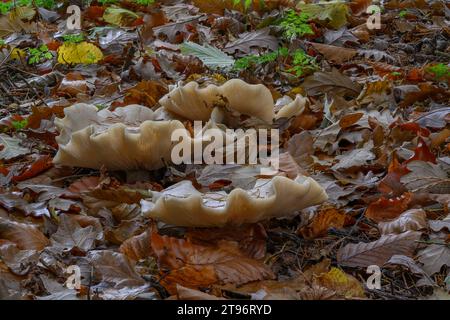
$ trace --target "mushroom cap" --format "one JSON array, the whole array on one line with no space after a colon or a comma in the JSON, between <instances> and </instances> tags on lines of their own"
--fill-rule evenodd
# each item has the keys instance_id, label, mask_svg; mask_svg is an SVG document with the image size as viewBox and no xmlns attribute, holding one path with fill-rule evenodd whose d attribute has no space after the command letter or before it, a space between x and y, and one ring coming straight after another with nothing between
<instances>
[{"instance_id":1,"label":"mushroom cap","mask_svg":"<svg viewBox=\"0 0 450 320\"><path fill-rule=\"evenodd\" d=\"M232 79L219 86L210 84L205 87L201 88L198 83L194 81L190 82L185 85L176 87L160 99L159 103L167 110L179 116L192 120L208 121L211 117L213 110L222 99L226 101L230 109L239 113L257 118L267 123L272 123L274 118L289 117L299 114L303 109L306 99L298 95L294 101L285 106L279 111L279 115L275 114L274 107L274 102L270 90L265 86L261 84L249 84L242 80L238 79Z\"/></svg>"},{"instance_id":2,"label":"mushroom cap","mask_svg":"<svg viewBox=\"0 0 450 320\"><path fill-rule=\"evenodd\" d=\"M166 121L154 121L154 112L146 107L135 105L119 108L112 112L105 109L98 112L95 106L84 104L76 104L65 109L65 117L61 119L56 119L55 123L60 132L56 140L59 144L59 149L53 161L56 164L99 169L103 166L111 170L119 170L142 169L152 170L162 168L171 158L171 149L176 142L171 141L171 133L177 129L185 129L182 123L176 120Z\"/></svg>"},{"instance_id":3,"label":"mushroom cap","mask_svg":"<svg viewBox=\"0 0 450 320\"><path fill-rule=\"evenodd\" d=\"M159 193L155 193L152 201L141 200L142 210L144 215L160 220L166 223L179 226L200 227L215 227L227 225L238 225L246 223L252 223L276 217L290 217L297 211L324 202L328 198L324 189L314 179L300 175L294 180L280 176L276 176L269 180L258 180L256 185L252 190L234 189L228 194L221 192L209 192L203 193L194 188L191 181L182 181L170 187Z\"/></svg>"}]
</instances>

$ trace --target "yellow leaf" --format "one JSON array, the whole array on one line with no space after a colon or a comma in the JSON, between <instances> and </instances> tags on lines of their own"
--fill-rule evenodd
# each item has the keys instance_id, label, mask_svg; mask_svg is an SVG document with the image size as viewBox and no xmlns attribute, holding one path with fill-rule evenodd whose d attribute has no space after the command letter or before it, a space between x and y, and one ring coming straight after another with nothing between
<instances>
[{"instance_id":1,"label":"yellow leaf","mask_svg":"<svg viewBox=\"0 0 450 320\"><path fill-rule=\"evenodd\" d=\"M13 48L11 52L10 57L11 60L21 60L25 59L26 55L26 52L24 50L17 48Z\"/></svg>"},{"instance_id":2,"label":"yellow leaf","mask_svg":"<svg viewBox=\"0 0 450 320\"><path fill-rule=\"evenodd\" d=\"M19 6L14 8L10 11L9 16L10 20L13 21L17 19L24 20L32 20L34 17L36 13L35 9L30 7Z\"/></svg>"},{"instance_id":3,"label":"yellow leaf","mask_svg":"<svg viewBox=\"0 0 450 320\"><path fill-rule=\"evenodd\" d=\"M333 267L328 272L317 277L317 282L322 286L332 290L336 291L336 293L346 298L361 298L365 297L363 287L359 281L354 277L348 274L337 268Z\"/></svg>"},{"instance_id":4,"label":"yellow leaf","mask_svg":"<svg viewBox=\"0 0 450 320\"><path fill-rule=\"evenodd\" d=\"M139 18L139 15L129 10L123 9L122 8L108 7L105 11L103 15L103 20L108 23L122 27L124 27L131 26L134 21Z\"/></svg>"},{"instance_id":5,"label":"yellow leaf","mask_svg":"<svg viewBox=\"0 0 450 320\"><path fill-rule=\"evenodd\" d=\"M67 64L92 64L97 62L103 59L103 55L101 50L96 46L92 44L85 42L79 43L65 43L58 48L58 63Z\"/></svg>"}]
</instances>

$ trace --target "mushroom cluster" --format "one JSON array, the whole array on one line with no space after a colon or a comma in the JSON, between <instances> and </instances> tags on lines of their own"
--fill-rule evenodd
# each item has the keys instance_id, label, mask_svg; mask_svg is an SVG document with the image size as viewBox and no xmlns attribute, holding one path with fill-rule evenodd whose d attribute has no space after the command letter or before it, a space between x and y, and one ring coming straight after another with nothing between
<instances>
[{"instance_id":1,"label":"mushroom cluster","mask_svg":"<svg viewBox=\"0 0 450 320\"><path fill-rule=\"evenodd\" d=\"M196 81L175 87L159 101L161 107L154 111L144 106L134 105L118 108L113 111L106 109L98 111L96 106L80 103L64 109L65 117L54 121L61 135L56 138L60 148L54 159L54 164L98 169L102 167L112 170L131 170L136 169L157 170L171 163L172 150L177 142L172 140L172 135L175 131L193 145L197 143L204 144L211 137L193 136L183 124L182 120L202 121L206 128L220 128L226 136L226 128L242 116L253 119L270 127L280 118L292 118L301 114L308 100L298 94L295 99L284 99L284 106L275 105L270 90L263 85L252 85L238 79L232 79L219 86L212 84L202 87ZM286 217L306 207L319 204L327 199L327 195L320 185L311 178L300 176L294 180L284 177L276 176L269 179L258 179L253 189L247 190L236 188L228 194L223 192L199 192L190 181L183 181L159 193L153 193L151 200L143 200L142 209L144 214L170 224L185 226L217 226L255 222L274 217Z\"/></svg>"}]
</instances>

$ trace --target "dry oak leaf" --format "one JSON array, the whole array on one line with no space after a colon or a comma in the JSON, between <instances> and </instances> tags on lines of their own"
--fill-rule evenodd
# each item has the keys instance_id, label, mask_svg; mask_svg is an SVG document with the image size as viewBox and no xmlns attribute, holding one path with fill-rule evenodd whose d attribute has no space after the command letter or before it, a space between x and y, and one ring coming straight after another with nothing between
<instances>
[{"instance_id":1,"label":"dry oak leaf","mask_svg":"<svg viewBox=\"0 0 450 320\"><path fill-rule=\"evenodd\" d=\"M427 219L425 211L421 209L411 209L404 212L396 219L391 221L381 222L378 225L382 235L393 234L399 234L409 230L416 231L428 228Z\"/></svg>"},{"instance_id":2,"label":"dry oak leaf","mask_svg":"<svg viewBox=\"0 0 450 320\"><path fill-rule=\"evenodd\" d=\"M397 218L401 213L405 212L408 208L410 204L412 197L412 193L406 193L397 198L389 199L382 197L378 200L370 204L365 212L365 216L370 219L376 222L388 221Z\"/></svg>"},{"instance_id":3,"label":"dry oak leaf","mask_svg":"<svg viewBox=\"0 0 450 320\"><path fill-rule=\"evenodd\" d=\"M342 211L332 207L328 208L325 208L316 214L310 224L300 229L299 232L305 239L313 239L322 236L326 235L328 230L331 228L343 228L346 222L347 215Z\"/></svg>"},{"instance_id":4,"label":"dry oak leaf","mask_svg":"<svg viewBox=\"0 0 450 320\"><path fill-rule=\"evenodd\" d=\"M422 232L412 231L408 231L401 234L396 234L384 235L379 239L375 241L367 243L348 244L337 251L337 261L340 265L352 267L366 267L370 265L375 265L382 266L394 255L403 255L411 257L417 245L417 241L421 238Z\"/></svg>"},{"instance_id":5,"label":"dry oak leaf","mask_svg":"<svg viewBox=\"0 0 450 320\"><path fill-rule=\"evenodd\" d=\"M32 225L28 224L11 221L4 218L0 218L0 239L8 240L15 243L19 249L24 250L41 250L48 246L50 242L38 228Z\"/></svg>"},{"instance_id":6,"label":"dry oak leaf","mask_svg":"<svg viewBox=\"0 0 450 320\"><path fill-rule=\"evenodd\" d=\"M226 283L243 284L252 281L267 279L272 279L274 275L270 269L261 262L247 257L241 254L238 248L229 245L229 242L221 242L219 246L214 247L210 247L192 244L189 240L180 239L166 236L162 236L156 233L152 233L151 240L152 249L157 257L161 269L169 269L168 274L164 275L163 281L169 291L174 292L174 284L177 283L190 288L197 288L201 286L208 286L215 283Z\"/></svg>"}]
</instances>

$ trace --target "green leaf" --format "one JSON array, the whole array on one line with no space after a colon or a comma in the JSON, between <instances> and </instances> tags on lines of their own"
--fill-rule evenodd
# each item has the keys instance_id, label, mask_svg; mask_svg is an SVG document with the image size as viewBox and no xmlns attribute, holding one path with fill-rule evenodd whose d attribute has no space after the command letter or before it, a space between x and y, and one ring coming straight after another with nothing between
<instances>
[{"instance_id":1,"label":"green leaf","mask_svg":"<svg viewBox=\"0 0 450 320\"><path fill-rule=\"evenodd\" d=\"M218 49L209 45L201 46L195 43L191 42L184 42L180 47L183 54L196 56L207 66L213 68L227 68L233 66L236 61L230 56Z\"/></svg>"}]
</instances>

